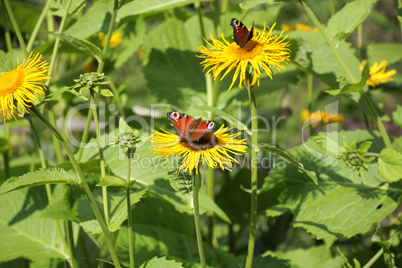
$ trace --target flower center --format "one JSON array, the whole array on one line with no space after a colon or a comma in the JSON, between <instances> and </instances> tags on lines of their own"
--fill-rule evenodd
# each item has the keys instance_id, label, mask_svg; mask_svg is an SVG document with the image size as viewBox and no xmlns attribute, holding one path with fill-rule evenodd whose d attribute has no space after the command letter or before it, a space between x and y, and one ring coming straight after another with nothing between
<instances>
[{"instance_id":1,"label":"flower center","mask_svg":"<svg viewBox=\"0 0 402 268\"><path fill-rule=\"evenodd\" d=\"M260 42L253 40L251 40L242 48L239 46L234 42L228 46L228 54L232 55L235 58L239 60L249 59L254 58L259 55L261 55L262 50L263 48L263 44L259 43Z\"/></svg>"},{"instance_id":2,"label":"flower center","mask_svg":"<svg viewBox=\"0 0 402 268\"><path fill-rule=\"evenodd\" d=\"M17 67L17 68L11 71L4 73L4 74L0 79L0 97L3 97L7 95L14 94L14 93L22 84L24 80L24 74L21 68Z\"/></svg>"}]
</instances>

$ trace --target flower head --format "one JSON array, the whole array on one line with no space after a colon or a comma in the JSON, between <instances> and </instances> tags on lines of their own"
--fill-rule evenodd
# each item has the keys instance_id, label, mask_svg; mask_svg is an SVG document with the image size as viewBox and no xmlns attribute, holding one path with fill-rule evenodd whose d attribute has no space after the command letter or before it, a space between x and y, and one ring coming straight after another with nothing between
<instances>
[{"instance_id":1,"label":"flower head","mask_svg":"<svg viewBox=\"0 0 402 268\"><path fill-rule=\"evenodd\" d=\"M384 60L379 64L376 62L370 67L369 72L369 78L366 82L368 86L375 87L379 85L380 83L384 83L392 80L391 76L395 75L397 71L393 69L389 71L385 72L385 70L387 66L387 62ZM362 60L360 67L361 72L362 71L365 65L366 61Z\"/></svg>"},{"instance_id":2,"label":"flower head","mask_svg":"<svg viewBox=\"0 0 402 268\"><path fill-rule=\"evenodd\" d=\"M175 134L172 134L162 129L163 132L153 131L151 139L153 145L151 148L154 152L160 154L156 157L160 157L164 156L168 158L175 155L181 155L183 159L183 162L179 169L191 172L194 168L198 174L198 168L200 161L204 160L209 167L213 168L219 166L222 170L232 167L232 162L238 163L238 161L228 153L238 155L245 153L247 148L245 139L240 140L236 138L242 133L229 134L228 131L232 129L227 127L222 126L221 128L214 133L216 140L214 146L197 146Z\"/></svg>"},{"instance_id":3,"label":"flower head","mask_svg":"<svg viewBox=\"0 0 402 268\"><path fill-rule=\"evenodd\" d=\"M111 37L109 47L112 48L116 47L119 44L123 42L120 32L113 32L112 36ZM99 32L98 37L101 42L102 47L104 47L106 42L106 40L107 34L106 36L103 32Z\"/></svg>"},{"instance_id":4,"label":"flower head","mask_svg":"<svg viewBox=\"0 0 402 268\"><path fill-rule=\"evenodd\" d=\"M308 109L302 109L301 114L301 118L304 123L308 120L308 124L313 124L316 128L322 121L322 123L327 124L331 122L341 122L345 119L344 118L343 114L337 114L327 113L323 111L319 111L312 113L310 113Z\"/></svg>"},{"instance_id":5,"label":"flower head","mask_svg":"<svg viewBox=\"0 0 402 268\"><path fill-rule=\"evenodd\" d=\"M23 60L22 64L19 64L17 58L17 67L9 72L0 72L0 112L4 121L11 118L11 115L15 119L15 114L21 117L21 115L15 110L19 108L25 113L28 113L26 107L30 107L29 103L38 100L33 93L44 95L42 89L46 89L42 81L51 77L46 74L50 69L48 64L46 61L42 61L42 56L38 53L33 55L32 51L27 60Z\"/></svg>"},{"instance_id":6,"label":"flower head","mask_svg":"<svg viewBox=\"0 0 402 268\"><path fill-rule=\"evenodd\" d=\"M254 29L254 35L250 41L243 47L238 46L235 42L230 43L222 36L223 42L213 38L211 33L212 44L207 42L211 50L203 46L198 47L198 51L202 54L197 57L204 58L201 64L205 69L210 67L206 73L212 73L212 77L216 80L223 71L222 79L231 71L236 69L229 89L230 90L240 74L239 88L243 82L247 88L246 75L250 66L253 71L253 77L250 85L259 84L262 68L272 80L272 71L271 67L276 67L277 70L285 69L282 63L289 61L290 51L288 48L289 42L286 37L282 38L282 32L279 36L272 33L275 24L266 32L267 27L264 23L264 29L261 33L259 30Z\"/></svg>"}]
</instances>

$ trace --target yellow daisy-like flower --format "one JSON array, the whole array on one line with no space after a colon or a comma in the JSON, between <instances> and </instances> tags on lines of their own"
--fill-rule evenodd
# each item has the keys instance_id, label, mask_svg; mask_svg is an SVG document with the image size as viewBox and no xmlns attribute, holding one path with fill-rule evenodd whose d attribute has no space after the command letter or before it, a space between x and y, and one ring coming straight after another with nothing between
<instances>
[{"instance_id":1,"label":"yellow daisy-like flower","mask_svg":"<svg viewBox=\"0 0 402 268\"><path fill-rule=\"evenodd\" d=\"M191 173L194 168L198 175L198 168L200 161L204 160L209 167L213 168L218 166L223 170L227 167L232 168L232 162L239 162L232 156L228 153L239 155L246 152L247 147L245 139L236 139L241 133L230 134L228 133L232 128L222 126L222 127L213 134L216 136L216 144L211 148L200 146L196 146L174 134L169 133L162 129L163 132L153 131L151 138L152 145L151 149L156 153L161 154L155 157L167 157L168 160L171 156L181 155L184 161L180 167L180 170L187 170Z\"/></svg>"},{"instance_id":2,"label":"yellow daisy-like flower","mask_svg":"<svg viewBox=\"0 0 402 268\"><path fill-rule=\"evenodd\" d=\"M116 47L119 44L123 42L123 40L120 32L114 32L110 40L109 47L112 48ZM102 47L104 47L106 42L106 40L107 34L106 36L103 32L99 32L98 37L101 42Z\"/></svg>"},{"instance_id":3,"label":"yellow daisy-like flower","mask_svg":"<svg viewBox=\"0 0 402 268\"><path fill-rule=\"evenodd\" d=\"M275 24L265 33L267 27L264 23L264 29L261 33L259 30L254 29L254 34L251 40L243 47L238 46L235 42L230 43L222 36L223 42L213 38L212 33L210 36L213 44L207 42L211 50L203 46L198 47L198 51L202 54L197 57L206 59L200 63L205 69L210 67L207 73L211 72L214 79L218 78L221 73L226 69L221 78L221 81L231 70L236 69L229 90L230 90L240 74L239 88L243 82L247 88L246 75L249 65L253 71L253 77L250 85L259 84L262 68L272 80L272 71L271 67L275 67L279 71L286 69L281 63L289 61L290 51L288 48L290 40L286 40L287 37L282 38L283 30L280 35L271 35Z\"/></svg>"},{"instance_id":4,"label":"yellow daisy-like flower","mask_svg":"<svg viewBox=\"0 0 402 268\"><path fill-rule=\"evenodd\" d=\"M0 111L4 121L11 118L11 115L15 119L15 114L22 116L14 110L19 107L24 113L28 113L26 107L30 107L29 103L38 100L33 93L44 95L42 89L47 90L41 80L49 79L51 77L46 74L50 69L48 64L46 61L42 61L42 55L38 53L35 55L31 52L28 59L19 64L17 59L17 68L7 72L0 72Z\"/></svg>"},{"instance_id":5,"label":"yellow daisy-like flower","mask_svg":"<svg viewBox=\"0 0 402 268\"><path fill-rule=\"evenodd\" d=\"M380 83L384 83L392 80L391 76L395 75L397 71L393 69L389 71L385 72L385 70L387 66L387 61L383 60L379 65L376 61L370 68L369 71L369 77L366 83L368 86L375 87L379 85ZM362 71L365 65L366 61L362 60L360 67L361 72Z\"/></svg>"},{"instance_id":6,"label":"yellow daisy-like flower","mask_svg":"<svg viewBox=\"0 0 402 268\"><path fill-rule=\"evenodd\" d=\"M304 123L307 120L313 124L316 128L322 121L322 123L327 124L331 122L343 122L344 118L343 114L337 114L327 113L323 111L311 113L306 109L302 109L301 114L301 118Z\"/></svg>"},{"instance_id":7,"label":"yellow daisy-like flower","mask_svg":"<svg viewBox=\"0 0 402 268\"><path fill-rule=\"evenodd\" d=\"M285 31L299 30L304 31L318 31L318 29L317 27L313 28L311 26L303 24L296 24L295 26L287 25L287 24L280 25L282 26L280 27ZM321 26L324 28L325 28L325 25L322 24Z\"/></svg>"}]
</instances>

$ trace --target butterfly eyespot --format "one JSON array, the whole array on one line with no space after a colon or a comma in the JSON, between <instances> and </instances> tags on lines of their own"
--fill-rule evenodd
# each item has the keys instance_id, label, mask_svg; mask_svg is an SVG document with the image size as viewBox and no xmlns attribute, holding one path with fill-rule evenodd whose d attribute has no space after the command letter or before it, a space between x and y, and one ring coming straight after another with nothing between
<instances>
[{"instance_id":1,"label":"butterfly eyespot","mask_svg":"<svg viewBox=\"0 0 402 268\"><path fill-rule=\"evenodd\" d=\"M215 123L213 122L209 122L207 127L208 127L209 130L214 128L215 127Z\"/></svg>"},{"instance_id":2,"label":"butterfly eyespot","mask_svg":"<svg viewBox=\"0 0 402 268\"><path fill-rule=\"evenodd\" d=\"M171 119L175 120L180 118L180 113L176 112L171 112L169 116Z\"/></svg>"}]
</instances>

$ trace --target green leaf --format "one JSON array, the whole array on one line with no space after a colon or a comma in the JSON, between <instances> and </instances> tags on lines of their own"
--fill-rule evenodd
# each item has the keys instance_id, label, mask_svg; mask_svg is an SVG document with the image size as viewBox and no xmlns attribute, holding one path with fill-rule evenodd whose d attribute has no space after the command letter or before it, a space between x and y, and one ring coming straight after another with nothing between
<instances>
[{"instance_id":1,"label":"green leaf","mask_svg":"<svg viewBox=\"0 0 402 268\"><path fill-rule=\"evenodd\" d=\"M318 180L316 175L314 171L305 170L303 164L291 156L291 155L284 151L274 146L268 144L264 144L262 149L272 152L276 154L284 159L288 162L295 166L299 171L299 172L303 173L309 177L311 179L312 179L315 184L318 185Z\"/></svg>"},{"instance_id":2,"label":"green leaf","mask_svg":"<svg viewBox=\"0 0 402 268\"><path fill-rule=\"evenodd\" d=\"M338 12L329 20L328 25L325 30L330 37L335 40L339 41L344 40L368 17L373 6L378 0L355 0L354 2L348 3Z\"/></svg>"},{"instance_id":3,"label":"green leaf","mask_svg":"<svg viewBox=\"0 0 402 268\"><path fill-rule=\"evenodd\" d=\"M318 268L327 267L325 268L336 267L341 267L343 263L343 260L341 256L334 257L332 250L328 246L324 245L310 247L304 249L295 249L284 252L282 251L271 252L264 253L265 256L268 253L272 256L282 259L290 260L293 267L299 267Z\"/></svg>"},{"instance_id":4,"label":"green leaf","mask_svg":"<svg viewBox=\"0 0 402 268\"><path fill-rule=\"evenodd\" d=\"M326 43L316 48L312 47L312 53L311 57L313 66L313 71L319 74L333 73L338 79L342 77L347 77L349 80L349 75L342 66L330 47ZM360 76L360 72L359 68L360 64L359 60L355 57L355 49L348 43L341 41L337 47L338 52L342 59L344 63L348 68L352 76L356 78Z\"/></svg>"},{"instance_id":5,"label":"green leaf","mask_svg":"<svg viewBox=\"0 0 402 268\"><path fill-rule=\"evenodd\" d=\"M380 175L387 181L390 182L394 182L400 180L402 177L402 154L401 154L394 150L392 149L386 148L381 151L380 156L378 160L378 167Z\"/></svg>"},{"instance_id":6,"label":"green leaf","mask_svg":"<svg viewBox=\"0 0 402 268\"><path fill-rule=\"evenodd\" d=\"M252 135L251 131L247 128L247 126L240 121L236 119L236 118L225 112L214 107L208 106L198 106L195 108L200 110L207 111L208 111L220 116L221 118L235 126L241 130L245 131L247 134L251 136Z\"/></svg>"},{"instance_id":7,"label":"green leaf","mask_svg":"<svg viewBox=\"0 0 402 268\"><path fill-rule=\"evenodd\" d=\"M360 80L356 83L349 82L346 78L343 78L339 79L340 83L340 89L338 90L327 90L325 91L331 95L333 95L344 94L354 92L361 92L366 85L366 82L369 77L369 64L367 61L366 63L363 70L361 74Z\"/></svg>"},{"instance_id":8,"label":"green leaf","mask_svg":"<svg viewBox=\"0 0 402 268\"><path fill-rule=\"evenodd\" d=\"M157 13L179 7L188 5L193 4L194 0L149 0L145 1L135 1L125 4L123 8L119 12L119 17L122 17L138 15L149 15Z\"/></svg>"},{"instance_id":9,"label":"green leaf","mask_svg":"<svg viewBox=\"0 0 402 268\"><path fill-rule=\"evenodd\" d=\"M88 41L84 39L82 39L63 33L54 32L53 34L57 37L58 37L63 41L73 46L83 52L94 57L99 61L102 59L102 52L100 48Z\"/></svg>"},{"instance_id":10,"label":"green leaf","mask_svg":"<svg viewBox=\"0 0 402 268\"><path fill-rule=\"evenodd\" d=\"M402 127L402 106L398 105L397 110L393 112L392 116L393 118L394 123L400 127L401 129Z\"/></svg>"},{"instance_id":11,"label":"green leaf","mask_svg":"<svg viewBox=\"0 0 402 268\"><path fill-rule=\"evenodd\" d=\"M193 198L192 179L192 175L183 172L179 172L177 177L177 171L175 170L168 173L170 185L180 194L183 199L183 201L187 203L189 209L193 209ZM213 213L219 217L227 223L232 223L228 217L207 194L205 187L201 187L199 193L199 201L200 215L201 215L207 212Z\"/></svg>"},{"instance_id":12,"label":"green leaf","mask_svg":"<svg viewBox=\"0 0 402 268\"><path fill-rule=\"evenodd\" d=\"M402 44L398 43L372 43L367 46L367 50L368 58L371 62L376 62L380 63L381 61L386 60L388 64L396 63L402 59Z\"/></svg>"},{"instance_id":13,"label":"green leaf","mask_svg":"<svg viewBox=\"0 0 402 268\"><path fill-rule=\"evenodd\" d=\"M185 23L177 19L170 19L165 21L156 29L148 34L143 46L144 62L143 72L148 82L147 86L158 101L166 102L181 107L188 107L189 103L193 103L204 106L207 102L205 94L205 80L199 58L196 57L196 47L193 46L189 37L181 33L186 32Z\"/></svg>"},{"instance_id":14,"label":"green leaf","mask_svg":"<svg viewBox=\"0 0 402 268\"><path fill-rule=\"evenodd\" d=\"M22 176L10 178L0 186L0 195L8 192L16 190L22 188L35 186L48 184L61 183L80 185L80 182L73 170L67 170L62 168L56 167L52 167L50 168L42 169L22 175Z\"/></svg>"},{"instance_id":15,"label":"green leaf","mask_svg":"<svg viewBox=\"0 0 402 268\"><path fill-rule=\"evenodd\" d=\"M385 181L381 179L376 163L367 163L368 170L362 170L360 176L353 174L344 162L340 161L331 162L326 160L325 151L312 140L309 140L302 145L286 150L290 154L303 163L306 169L315 171L320 180L320 185L315 185L303 178L296 168L290 165L285 168L275 168L271 170L261 190L267 192L270 196L277 199L277 204L267 210L267 215L278 215L278 211L282 212L288 210L293 213L293 226L304 228L318 239L325 239L329 244L340 238L347 238L366 232L371 228L372 224L380 221L391 213L398 206L400 194L390 192L381 186ZM381 136L377 133L371 133L367 131L360 131L346 132L342 131L331 133L323 133L341 144L343 135L348 140L354 140L358 144L369 141L374 145L369 149L375 152L381 147L376 145L381 142Z\"/></svg>"},{"instance_id":16,"label":"green leaf","mask_svg":"<svg viewBox=\"0 0 402 268\"><path fill-rule=\"evenodd\" d=\"M140 268L160 267L172 268L176 268L183 267L181 263L176 262L173 260L167 260L166 257L156 257L156 256L150 260L145 262L140 265Z\"/></svg>"},{"instance_id":17,"label":"green leaf","mask_svg":"<svg viewBox=\"0 0 402 268\"><path fill-rule=\"evenodd\" d=\"M105 97L113 97L113 94L111 90L106 88L104 88L100 90L100 94Z\"/></svg>"},{"instance_id":18,"label":"green leaf","mask_svg":"<svg viewBox=\"0 0 402 268\"><path fill-rule=\"evenodd\" d=\"M109 225L108 227L111 232L114 232L118 230L123 222L127 219L127 214L126 191L116 192L108 191L109 213ZM89 203L87 197L83 197L78 200L78 206L77 211L78 213L77 218L80 222L80 225L87 231L93 234L98 234L103 233ZM133 190L130 192L131 210L137 202L144 196L148 189L143 189L141 190ZM103 197L101 189L96 189L93 193L98 206L101 212L103 213Z\"/></svg>"},{"instance_id":19,"label":"green leaf","mask_svg":"<svg viewBox=\"0 0 402 268\"><path fill-rule=\"evenodd\" d=\"M118 186L127 187L127 181L124 180L118 177L112 176L106 176L101 178L99 183L95 186L103 187L114 186ZM130 181L129 184L133 184L135 183L134 181Z\"/></svg>"},{"instance_id":20,"label":"green leaf","mask_svg":"<svg viewBox=\"0 0 402 268\"><path fill-rule=\"evenodd\" d=\"M1 216L0 225L0 240L3 241L0 245L0 262L5 262L19 258L23 258L31 260L51 259L62 259L67 260L72 258L68 253L68 249L64 247L57 229L56 220L41 218L41 212L48 203L44 187L36 187L28 189L22 189L0 196L0 212Z\"/></svg>"}]
</instances>

